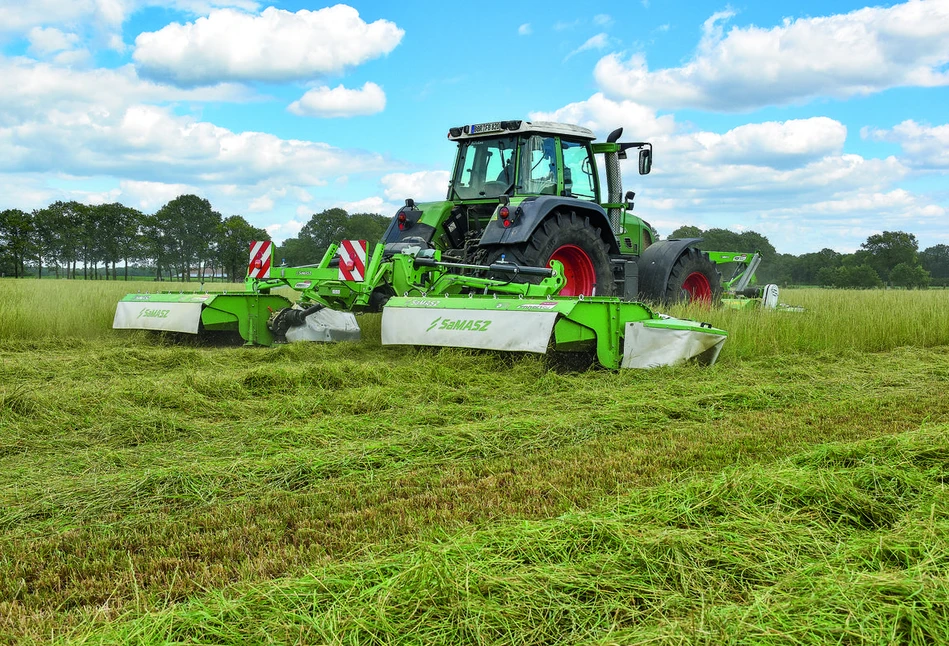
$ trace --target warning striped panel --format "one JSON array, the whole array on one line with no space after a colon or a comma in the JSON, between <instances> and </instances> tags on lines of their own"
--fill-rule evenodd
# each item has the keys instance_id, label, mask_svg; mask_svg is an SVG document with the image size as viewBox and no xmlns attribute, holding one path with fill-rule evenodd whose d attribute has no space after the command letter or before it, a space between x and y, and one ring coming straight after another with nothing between
<instances>
[{"instance_id":1,"label":"warning striped panel","mask_svg":"<svg viewBox=\"0 0 949 646\"><path fill-rule=\"evenodd\" d=\"M340 280L344 280L358 282L364 281L365 275L365 268L367 253L367 241L363 240L342 240L339 246L337 253L339 257L339 269L338 276Z\"/></svg>"},{"instance_id":2,"label":"warning striped panel","mask_svg":"<svg viewBox=\"0 0 949 646\"><path fill-rule=\"evenodd\" d=\"M271 265L273 250L273 243L269 241L253 241L250 246L250 257L248 269L248 277L263 279L268 278Z\"/></svg>"}]
</instances>

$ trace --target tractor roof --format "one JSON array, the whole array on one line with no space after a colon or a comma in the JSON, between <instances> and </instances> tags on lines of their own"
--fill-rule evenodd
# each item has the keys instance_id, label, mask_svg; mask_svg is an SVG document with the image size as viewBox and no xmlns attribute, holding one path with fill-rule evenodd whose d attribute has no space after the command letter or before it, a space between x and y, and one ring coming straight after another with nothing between
<instances>
[{"instance_id":1,"label":"tractor roof","mask_svg":"<svg viewBox=\"0 0 949 646\"><path fill-rule=\"evenodd\" d=\"M549 135L556 135L591 141L596 138L592 130L576 125L542 121L535 121L511 120L505 121L480 123L451 128L448 135L449 139L453 141L472 139L495 136L506 133L517 134L523 133Z\"/></svg>"}]
</instances>

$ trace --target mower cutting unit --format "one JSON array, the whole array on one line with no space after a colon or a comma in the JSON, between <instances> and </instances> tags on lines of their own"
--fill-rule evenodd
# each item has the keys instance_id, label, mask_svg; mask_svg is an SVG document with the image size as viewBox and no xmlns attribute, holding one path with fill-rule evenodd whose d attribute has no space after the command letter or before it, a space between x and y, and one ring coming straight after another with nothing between
<instances>
[{"instance_id":1,"label":"mower cutting unit","mask_svg":"<svg viewBox=\"0 0 949 646\"><path fill-rule=\"evenodd\" d=\"M186 332L236 330L249 345L300 340L327 341L359 338L354 312L383 311L382 342L386 344L428 345L533 352L594 352L602 365L610 368L664 365L690 359L714 363L726 334L705 324L662 317L640 301L658 304L686 301L717 303L722 295L721 276L709 255L693 247L701 239L659 240L653 227L632 214L634 192L623 194L619 163L631 148L639 151L639 174L650 172L653 146L645 142L620 143L621 128L599 144L588 128L546 122L502 121L452 128L447 137L459 145L446 201L417 204L410 198L394 216L382 240L370 250L364 241L344 241L329 248L318 265L302 267L274 266L271 243L253 243L245 293L127 295L118 306L114 327ZM603 201L595 156L603 154L609 196ZM296 304L271 290L287 287L301 294Z\"/></svg>"},{"instance_id":2,"label":"mower cutting unit","mask_svg":"<svg viewBox=\"0 0 949 646\"><path fill-rule=\"evenodd\" d=\"M761 256L758 252L752 253L743 253L708 251L709 258L718 265L734 264L734 270L731 278L723 282L723 296L721 300L722 305L731 309L750 310L756 309L775 310L787 312L803 312L805 308L779 303L779 288L776 284L757 285L755 281L755 273L761 262Z\"/></svg>"},{"instance_id":3,"label":"mower cutting unit","mask_svg":"<svg viewBox=\"0 0 949 646\"><path fill-rule=\"evenodd\" d=\"M502 261L486 267L440 261L438 251L407 246L388 256L382 243L376 246L361 280L338 277L360 266L332 254L340 249L366 248L363 241L347 241L330 249L319 266L298 268L272 267L265 275L248 277L246 292L216 293L130 294L118 304L114 327L180 332L219 331L239 332L247 344L267 345L284 342L358 340L360 331L351 310L369 310L381 285L404 295L388 299L383 309L382 340L383 345L423 345L526 352L593 352L602 366L642 368L672 364L691 359L707 365L716 361L727 333L706 324L658 315L643 303L625 302L615 297L557 297L566 283L561 262L553 260L550 268L525 267ZM269 290L287 286L302 293L297 305ZM537 278L539 283L516 282L512 279L527 276ZM507 278L486 278L469 275L478 272ZM272 254L272 244L264 243L263 252Z\"/></svg>"}]
</instances>

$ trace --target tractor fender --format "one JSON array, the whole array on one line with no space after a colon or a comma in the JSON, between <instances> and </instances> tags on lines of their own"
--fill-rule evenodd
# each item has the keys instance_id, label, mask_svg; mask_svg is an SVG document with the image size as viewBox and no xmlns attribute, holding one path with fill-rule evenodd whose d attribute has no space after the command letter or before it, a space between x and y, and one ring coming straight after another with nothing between
<instances>
[{"instance_id":1,"label":"tractor fender","mask_svg":"<svg viewBox=\"0 0 949 646\"><path fill-rule=\"evenodd\" d=\"M640 297L656 301L662 300L673 268L686 249L700 243L704 238L684 238L658 241L646 248L641 255L638 264Z\"/></svg>"},{"instance_id":2,"label":"tractor fender","mask_svg":"<svg viewBox=\"0 0 949 646\"><path fill-rule=\"evenodd\" d=\"M611 254L619 253L618 243L610 227L606 212L600 205L572 198L555 196L540 196L525 199L518 206L510 205L515 214L512 227L505 228L497 218L493 217L488 223L479 243L480 246L506 245L527 242L546 217L556 210L571 211L589 218L591 225L600 229L601 236L608 245Z\"/></svg>"},{"instance_id":3,"label":"tractor fender","mask_svg":"<svg viewBox=\"0 0 949 646\"><path fill-rule=\"evenodd\" d=\"M440 201L401 207L392 218L382 240L385 243L397 243L413 239L420 239L430 245L436 233L436 227L446 219L453 205L451 201Z\"/></svg>"}]
</instances>

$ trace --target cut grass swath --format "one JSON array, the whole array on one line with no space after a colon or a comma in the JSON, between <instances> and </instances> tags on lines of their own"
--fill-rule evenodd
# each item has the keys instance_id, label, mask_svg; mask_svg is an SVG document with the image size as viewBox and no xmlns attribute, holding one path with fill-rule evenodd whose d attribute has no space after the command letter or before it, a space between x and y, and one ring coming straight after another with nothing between
<instances>
[{"instance_id":1,"label":"cut grass swath","mask_svg":"<svg viewBox=\"0 0 949 646\"><path fill-rule=\"evenodd\" d=\"M724 474L649 489L623 497L613 507L541 521L509 522L487 530L445 536L418 544L401 554L326 566L306 576L205 596L194 602L108 628L87 640L96 643L248 643L252 642L501 644L600 643L875 643L934 644L949 634L949 502L943 476L949 469L949 425L881 440L822 447L772 466L725 470Z\"/></svg>"}]
</instances>

